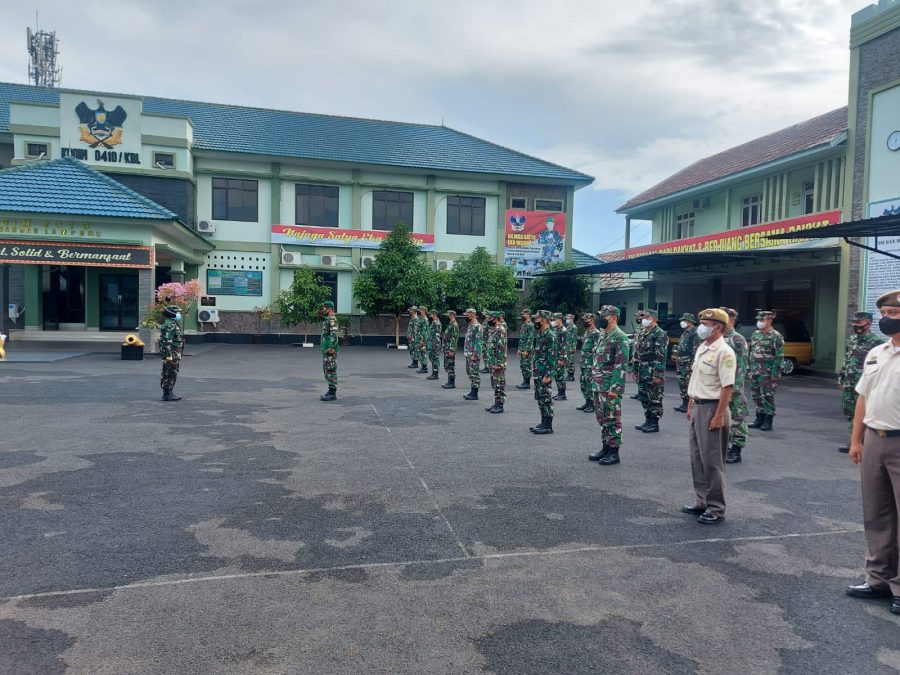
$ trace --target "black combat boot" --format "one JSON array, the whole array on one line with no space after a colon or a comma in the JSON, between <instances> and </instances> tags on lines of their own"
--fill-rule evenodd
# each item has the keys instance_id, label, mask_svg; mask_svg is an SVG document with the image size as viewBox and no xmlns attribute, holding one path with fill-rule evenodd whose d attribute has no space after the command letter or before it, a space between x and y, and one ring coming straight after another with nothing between
<instances>
[{"instance_id":1,"label":"black combat boot","mask_svg":"<svg viewBox=\"0 0 900 675\"><path fill-rule=\"evenodd\" d=\"M526 377L527 378L524 378L522 383L516 385L516 388L522 390L528 390L531 388L530 385L530 378Z\"/></svg>"},{"instance_id":2,"label":"black combat boot","mask_svg":"<svg viewBox=\"0 0 900 675\"><path fill-rule=\"evenodd\" d=\"M612 465L620 463L619 452L619 447L612 448L611 446L608 450L607 455L601 459L597 460L599 465Z\"/></svg>"},{"instance_id":3,"label":"black combat boot","mask_svg":"<svg viewBox=\"0 0 900 675\"><path fill-rule=\"evenodd\" d=\"M478 400L478 388L473 386L472 386L469 393L464 395L463 398L466 400Z\"/></svg>"},{"instance_id":4,"label":"black combat boot","mask_svg":"<svg viewBox=\"0 0 900 675\"><path fill-rule=\"evenodd\" d=\"M725 462L730 464L733 463L740 463L742 460L741 454L742 448L739 446L733 444L729 449L726 455Z\"/></svg>"},{"instance_id":5,"label":"black combat boot","mask_svg":"<svg viewBox=\"0 0 900 675\"><path fill-rule=\"evenodd\" d=\"M429 372L427 364L424 361L420 366L420 368L415 372L420 373L426 374Z\"/></svg>"},{"instance_id":6,"label":"black combat boot","mask_svg":"<svg viewBox=\"0 0 900 675\"><path fill-rule=\"evenodd\" d=\"M839 447L838 449L840 453L849 453L850 449L850 445L844 445Z\"/></svg>"},{"instance_id":7,"label":"black combat boot","mask_svg":"<svg viewBox=\"0 0 900 675\"><path fill-rule=\"evenodd\" d=\"M553 400L558 401L562 401L567 400L566 394L566 390L564 382L558 384L557 391L558 391L557 395L553 396Z\"/></svg>"},{"instance_id":8,"label":"black combat boot","mask_svg":"<svg viewBox=\"0 0 900 675\"><path fill-rule=\"evenodd\" d=\"M482 368L480 372L483 374L488 374L490 371L489 367L485 366L486 367Z\"/></svg>"},{"instance_id":9,"label":"black combat boot","mask_svg":"<svg viewBox=\"0 0 900 675\"><path fill-rule=\"evenodd\" d=\"M541 415L541 422L537 425L530 427L529 430L536 433L539 429L543 429L546 425L547 421L547 417L545 415Z\"/></svg>"},{"instance_id":10,"label":"black combat boot","mask_svg":"<svg viewBox=\"0 0 900 675\"><path fill-rule=\"evenodd\" d=\"M635 424L635 429L638 430L643 431L644 426L645 426L649 423L650 418L649 414L645 412L645 419L643 423L636 425Z\"/></svg>"},{"instance_id":11,"label":"black combat boot","mask_svg":"<svg viewBox=\"0 0 900 675\"><path fill-rule=\"evenodd\" d=\"M574 373L570 372L569 372L566 379L567 381L574 382L575 380Z\"/></svg>"},{"instance_id":12,"label":"black combat boot","mask_svg":"<svg viewBox=\"0 0 900 675\"><path fill-rule=\"evenodd\" d=\"M680 406L672 408L677 412L686 413L688 409L689 399L684 397Z\"/></svg>"},{"instance_id":13,"label":"black combat boot","mask_svg":"<svg viewBox=\"0 0 900 675\"><path fill-rule=\"evenodd\" d=\"M576 407L576 410L583 411L589 406L590 402L591 401L586 400L583 404L583 405Z\"/></svg>"},{"instance_id":14,"label":"black combat boot","mask_svg":"<svg viewBox=\"0 0 900 675\"><path fill-rule=\"evenodd\" d=\"M647 420L640 430L646 433L650 433L659 432L658 419L657 417L648 414Z\"/></svg>"},{"instance_id":15,"label":"black combat boot","mask_svg":"<svg viewBox=\"0 0 900 675\"><path fill-rule=\"evenodd\" d=\"M438 370L433 368L430 375L426 378L424 379L431 380L438 380L439 378Z\"/></svg>"},{"instance_id":16,"label":"black combat boot","mask_svg":"<svg viewBox=\"0 0 900 675\"><path fill-rule=\"evenodd\" d=\"M756 416L754 421L747 426L750 428L760 428L764 421L765 415L761 412L757 411Z\"/></svg>"},{"instance_id":17,"label":"black combat boot","mask_svg":"<svg viewBox=\"0 0 900 675\"><path fill-rule=\"evenodd\" d=\"M411 368L418 368L418 361L417 359L413 359L410 365L406 367Z\"/></svg>"},{"instance_id":18,"label":"black combat boot","mask_svg":"<svg viewBox=\"0 0 900 675\"><path fill-rule=\"evenodd\" d=\"M773 431L773 422L774 414L766 414L761 425L759 427L759 431Z\"/></svg>"},{"instance_id":19,"label":"black combat boot","mask_svg":"<svg viewBox=\"0 0 900 675\"><path fill-rule=\"evenodd\" d=\"M495 401L492 405L484 409L487 412L493 413L499 404Z\"/></svg>"},{"instance_id":20,"label":"black combat boot","mask_svg":"<svg viewBox=\"0 0 900 675\"><path fill-rule=\"evenodd\" d=\"M164 401L177 401L181 400L181 396L174 395L171 388L167 389L164 389L162 399Z\"/></svg>"},{"instance_id":21,"label":"black combat boot","mask_svg":"<svg viewBox=\"0 0 900 675\"><path fill-rule=\"evenodd\" d=\"M587 405L584 409L583 412L588 413L594 413L595 411L595 407L593 401L588 401Z\"/></svg>"},{"instance_id":22,"label":"black combat boot","mask_svg":"<svg viewBox=\"0 0 900 675\"><path fill-rule=\"evenodd\" d=\"M455 376L449 376L448 374L448 379L447 383L442 385L442 388L448 389L452 389L455 388Z\"/></svg>"},{"instance_id":23,"label":"black combat boot","mask_svg":"<svg viewBox=\"0 0 900 675\"><path fill-rule=\"evenodd\" d=\"M488 412L495 414L504 413L504 406L502 402L496 401L494 405Z\"/></svg>"},{"instance_id":24,"label":"black combat boot","mask_svg":"<svg viewBox=\"0 0 900 675\"><path fill-rule=\"evenodd\" d=\"M320 401L332 401L336 400L336 388L330 386L326 394L320 397Z\"/></svg>"},{"instance_id":25,"label":"black combat boot","mask_svg":"<svg viewBox=\"0 0 900 675\"><path fill-rule=\"evenodd\" d=\"M552 427L553 417L548 415L545 419L543 427L539 427L534 429L533 433L540 435L550 434L554 433Z\"/></svg>"},{"instance_id":26,"label":"black combat boot","mask_svg":"<svg viewBox=\"0 0 900 675\"><path fill-rule=\"evenodd\" d=\"M640 397L640 395L638 394L636 394L629 397L633 400L638 400Z\"/></svg>"},{"instance_id":27,"label":"black combat boot","mask_svg":"<svg viewBox=\"0 0 900 675\"><path fill-rule=\"evenodd\" d=\"M600 451L587 455L590 461L599 461L606 457L609 454L610 450L607 444L604 443Z\"/></svg>"}]
</instances>

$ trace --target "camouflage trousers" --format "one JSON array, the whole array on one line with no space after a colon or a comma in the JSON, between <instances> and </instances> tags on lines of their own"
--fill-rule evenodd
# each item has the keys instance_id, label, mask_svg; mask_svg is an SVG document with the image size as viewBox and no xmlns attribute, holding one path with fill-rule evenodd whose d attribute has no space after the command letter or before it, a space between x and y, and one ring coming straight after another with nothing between
<instances>
[{"instance_id":1,"label":"camouflage trousers","mask_svg":"<svg viewBox=\"0 0 900 675\"><path fill-rule=\"evenodd\" d=\"M323 369L326 382L329 388L337 388L337 359L336 354L331 355L323 354Z\"/></svg>"},{"instance_id":2,"label":"camouflage trousers","mask_svg":"<svg viewBox=\"0 0 900 675\"><path fill-rule=\"evenodd\" d=\"M663 416L663 411L664 381L657 384L652 382L652 378L646 379L642 378L638 380L638 399L644 408L645 414L652 416L658 419Z\"/></svg>"},{"instance_id":3,"label":"camouflage trousers","mask_svg":"<svg viewBox=\"0 0 900 675\"><path fill-rule=\"evenodd\" d=\"M498 369L491 367L491 386L494 392L495 402L502 404L505 402L506 396L506 368Z\"/></svg>"},{"instance_id":4,"label":"camouflage trousers","mask_svg":"<svg viewBox=\"0 0 900 675\"><path fill-rule=\"evenodd\" d=\"M542 417L548 417L552 418L554 415L554 407L549 384L543 384L541 376L536 376L534 383L534 397L537 402Z\"/></svg>"},{"instance_id":5,"label":"camouflage trousers","mask_svg":"<svg viewBox=\"0 0 900 675\"><path fill-rule=\"evenodd\" d=\"M853 421L858 395L854 387L844 386L842 388L842 410L848 421L848 427L852 432L853 426Z\"/></svg>"},{"instance_id":6,"label":"camouflage trousers","mask_svg":"<svg viewBox=\"0 0 900 675\"><path fill-rule=\"evenodd\" d=\"M170 390L174 388L180 367L181 354L177 352L173 354L173 360L170 362L164 359L162 362L162 368L160 385L163 390Z\"/></svg>"},{"instance_id":7,"label":"camouflage trousers","mask_svg":"<svg viewBox=\"0 0 900 675\"><path fill-rule=\"evenodd\" d=\"M533 356L530 351L527 356L520 356L520 368L523 380L523 382L528 380L531 378L533 365Z\"/></svg>"},{"instance_id":8,"label":"camouflage trousers","mask_svg":"<svg viewBox=\"0 0 900 675\"><path fill-rule=\"evenodd\" d=\"M621 405L621 396L609 397L605 391L601 392L597 386L594 396L595 416L601 428L601 436L603 444L611 448L617 449L621 446L622 440Z\"/></svg>"},{"instance_id":9,"label":"camouflage trousers","mask_svg":"<svg viewBox=\"0 0 900 675\"><path fill-rule=\"evenodd\" d=\"M751 387L752 399L756 407L756 414L775 415L775 404L776 381L769 372L764 372L759 371L751 373Z\"/></svg>"},{"instance_id":10,"label":"camouflage trousers","mask_svg":"<svg viewBox=\"0 0 900 675\"><path fill-rule=\"evenodd\" d=\"M433 347L428 349L428 356L431 363L431 367L434 372L439 371L440 351L437 347Z\"/></svg>"},{"instance_id":11,"label":"camouflage trousers","mask_svg":"<svg viewBox=\"0 0 900 675\"><path fill-rule=\"evenodd\" d=\"M570 356L568 362L566 369L568 377L574 378L575 372L575 361L574 356Z\"/></svg>"},{"instance_id":12,"label":"camouflage trousers","mask_svg":"<svg viewBox=\"0 0 900 675\"><path fill-rule=\"evenodd\" d=\"M561 365L557 365L554 370L553 377L557 384L557 387L564 389L566 386L567 364L563 364Z\"/></svg>"},{"instance_id":13,"label":"camouflage trousers","mask_svg":"<svg viewBox=\"0 0 900 675\"><path fill-rule=\"evenodd\" d=\"M729 406L731 417L731 425L730 429L731 439L731 444L740 448L744 448L746 444L749 433L748 424L746 420L749 414L749 411L745 395L742 389L740 390L734 389Z\"/></svg>"},{"instance_id":14,"label":"camouflage trousers","mask_svg":"<svg viewBox=\"0 0 900 675\"><path fill-rule=\"evenodd\" d=\"M480 377L480 362L467 357L466 360L466 373L470 380L472 387L476 389L480 387L481 378Z\"/></svg>"},{"instance_id":15,"label":"camouflage trousers","mask_svg":"<svg viewBox=\"0 0 900 675\"><path fill-rule=\"evenodd\" d=\"M455 373L456 351L446 350L444 354L443 366L446 373L449 378L455 378Z\"/></svg>"},{"instance_id":16,"label":"camouflage trousers","mask_svg":"<svg viewBox=\"0 0 900 675\"><path fill-rule=\"evenodd\" d=\"M412 360L418 361L418 348L414 341L407 338L407 345L409 354Z\"/></svg>"},{"instance_id":17,"label":"camouflage trousers","mask_svg":"<svg viewBox=\"0 0 900 675\"><path fill-rule=\"evenodd\" d=\"M594 383L590 367L586 368L583 363L580 370L580 375L579 379L580 389L585 401L589 401L594 399Z\"/></svg>"},{"instance_id":18,"label":"camouflage trousers","mask_svg":"<svg viewBox=\"0 0 900 675\"><path fill-rule=\"evenodd\" d=\"M676 367L676 372L680 395L681 399L683 400L688 398L688 386L691 375L691 369L690 365L685 367Z\"/></svg>"}]
</instances>

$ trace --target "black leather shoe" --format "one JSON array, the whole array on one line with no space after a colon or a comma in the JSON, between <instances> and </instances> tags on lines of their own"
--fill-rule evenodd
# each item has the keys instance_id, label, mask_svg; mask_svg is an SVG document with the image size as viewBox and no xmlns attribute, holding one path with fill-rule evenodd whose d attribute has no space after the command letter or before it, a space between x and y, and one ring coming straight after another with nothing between
<instances>
[{"instance_id":1,"label":"black leather shoe","mask_svg":"<svg viewBox=\"0 0 900 675\"><path fill-rule=\"evenodd\" d=\"M598 461L602 459L608 455L610 451L608 447L605 444L600 451L593 453L589 454L588 457L590 461Z\"/></svg>"},{"instance_id":2,"label":"black leather shoe","mask_svg":"<svg viewBox=\"0 0 900 675\"><path fill-rule=\"evenodd\" d=\"M516 387L514 388L521 390L528 390L532 387L530 387L530 382L526 381L516 385Z\"/></svg>"},{"instance_id":3,"label":"black leather shoe","mask_svg":"<svg viewBox=\"0 0 900 675\"><path fill-rule=\"evenodd\" d=\"M900 615L900 596L894 596L891 603L890 607L890 611L894 614Z\"/></svg>"},{"instance_id":4,"label":"black leather shoe","mask_svg":"<svg viewBox=\"0 0 900 675\"><path fill-rule=\"evenodd\" d=\"M584 409L583 412L588 413L593 413L595 412L595 408L593 403L589 403Z\"/></svg>"},{"instance_id":5,"label":"black leather shoe","mask_svg":"<svg viewBox=\"0 0 900 675\"><path fill-rule=\"evenodd\" d=\"M563 389L562 391L558 391L558 393L552 397L553 400L558 401L562 401L567 400L566 393Z\"/></svg>"},{"instance_id":6,"label":"black leather shoe","mask_svg":"<svg viewBox=\"0 0 900 675\"><path fill-rule=\"evenodd\" d=\"M406 366L409 368L418 368L419 366L417 361L413 361L410 365Z\"/></svg>"},{"instance_id":7,"label":"black leather shoe","mask_svg":"<svg viewBox=\"0 0 900 675\"><path fill-rule=\"evenodd\" d=\"M766 414L762 423L759 427L759 431L773 431L773 424L774 414Z\"/></svg>"},{"instance_id":8,"label":"black leather shoe","mask_svg":"<svg viewBox=\"0 0 900 675\"><path fill-rule=\"evenodd\" d=\"M726 455L725 462L729 464L738 463L742 462L741 452L741 448L733 444L729 449Z\"/></svg>"},{"instance_id":9,"label":"black leather shoe","mask_svg":"<svg viewBox=\"0 0 900 675\"><path fill-rule=\"evenodd\" d=\"M551 417L547 417L542 427L535 428L533 432L537 435L541 435L550 434L554 433L552 426L553 418Z\"/></svg>"},{"instance_id":10,"label":"black leather shoe","mask_svg":"<svg viewBox=\"0 0 900 675\"><path fill-rule=\"evenodd\" d=\"M441 384L442 388L447 389L452 389L456 388L455 385L455 381L451 379L452 380L448 380L448 382L442 385Z\"/></svg>"},{"instance_id":11,"label":"black leather shoe","mask_svg":"<svg viewBox=\"0 0 900 675\"><path fill-rule=\"evenodd\" d=\"M495 414L503 413L504 409L503 404L497 403L489 410L490 413Z\"/></svg>"},{"instance_id":12,"label":"black leather shoe","mask_svg":"<svg viewBox=\"0 0 900 675\"><path fill-rule=\"evenodd\" d=\"M879 599L893 597L889 587L874 587L866 582L858 585L847 586L846 591L847 595L858 598L867 599ZM892 604L897 604L898 600L895 597Z\"/></svg>"},{"instance_id":13,"label":"black leather shoe","mask_svg":"<svg viewBox=\"0 0 900 675\"><path fill-rule=\"evenodd\" d=\"M643 431L644 426L648 423L649 419L650 418L645 418L645 421L641 424L635 425L634 429L641 431Z\"/></svg>"},{"instance_id":14,"label":"black leather shoe","mask_svg":"<svg viewBox=\"0 0 900 675\"><path fill-rule=\"evenodd\" d=\"M415 372L419 373L426 374L429 372L427 367L423 367L425 366L421 367L416 371Z\"/></svg>"},{"instance_id":15,"label":"black leather shoe","mask_svg":"<svg viewBox=\"0 0 900 675\"><path fill-rule=\"evenodd\" d=\"M748 425L748 428L756 429L760 428L764 421L765 416L762 412L757 412L756 415L755 420Z\"/></svg>"},{"instance_id":16,"label":"black leather shoe","mask_svg":"<svg viewBox=\"0 0 900 675\"><path fill-rule=\"evenodd\" d=\"M840 453L844 453L845 454L849 453L850 448L848 445L844 445L839 447L838 450Z\"/></svg>"},{"instance_id":17,"label":"black leather shoe","mask_svg":"<svg viewBox=\"0 0 900 675\"><path fill-rule=\"evenodd\" d=\"M330 388L327 393L320 397L320 401L332 401L336 400L336 390Z\"/></svg>"},{"instance_id":18,"label":"black leather shoe","mask_svg":"<svg viewBox=\"0 0 900 675\"><path fill-rule=\"evenodd\" d=\"M528 429L532 432L536 432L541 429L545 428L547 417L542 415L541 422L537 425L531 427Z\"/></svg>"},{"instance_id":19,"label":"black leather shoe","mask_svg":"<svg viewBox=\"0 0 900 675\"><path fill-rule=\"evenodd\" d=\"M602 458L603 459L598 460L598 464L606 466L620 463L618 448L610 448L607 456Z\"/></svg>"},{"instance_id":20,"label":"black leather shoe","mask_svg":"<svg viewBox=\"0 0 900 675\"><path fill-rule=\"evenodd\" d=\"M721 523L724 519L724 516L720 516L708 510L698 516L697 520L699 523L708 525Z\"/></svg>"},{"instance_id":21,"label":"black leather shoe","mask_svg":"<svg viewBox=\"0 0 900 675\"><path fill-rule=\"evenodd\" d=\"M575 380L575 379L574 375L570 374L569 374L566 379L570 382L574 382Z\"/></svg>"},{"instance_id":22,"label":"black leather shoe","mask_svg":"<svg viewBox=\"0 0 900 675\"><path fill-rule=\"evenodd\" d=\"M583 411L588 407L589 403L590 402L586 401L580 406L576 406L576 410Z\"/></svg>"},{"instance_id":23,"label":"black leather shoe","mask_svg":"<svg viewBox=\"0 0 900 675\"><path fill-rule=\"evenodd\" d=\"M706 512L706 507L700 506L683 505L680 509L681 512L687 514L696 515L698 516Z\"/></svg>"}]
</instances>

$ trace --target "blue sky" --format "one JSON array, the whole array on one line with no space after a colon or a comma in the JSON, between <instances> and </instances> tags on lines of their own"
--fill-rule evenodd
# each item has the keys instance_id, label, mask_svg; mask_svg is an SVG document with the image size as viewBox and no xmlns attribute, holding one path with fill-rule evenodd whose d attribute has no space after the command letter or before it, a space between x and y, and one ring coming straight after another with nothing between
<instances>
[{"instance_id":1,"label":"blue sky","mask_svg":"<svg viewBox=\"0 0 900 675\"><path fill-rule=\"evenodd\" d=\"M862 0L672 0L668 1L546 0L458 0L452 3L427 0L380 2L325 0L247 2L243 0L134 0L66 2L45 0L0 4L0 81L26 82L25 26L34 26L38 9L41 27L58 32L63 70L62 86L436 124L449 126L593 175L598 180L575 195L574 246L592 254L623 246L624 218L613 211L630 197L700 158L847 104L850 14L871 3ZM637 224L632 244L650 243L648 226Z\"/></svg>"}]
</instances>

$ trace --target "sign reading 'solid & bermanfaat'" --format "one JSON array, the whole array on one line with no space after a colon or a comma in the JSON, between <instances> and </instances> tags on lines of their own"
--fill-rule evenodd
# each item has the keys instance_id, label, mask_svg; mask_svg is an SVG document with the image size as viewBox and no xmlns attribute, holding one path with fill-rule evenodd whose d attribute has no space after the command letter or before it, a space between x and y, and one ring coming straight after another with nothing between
<instances>
[{"instance_id":1,"label":"sign reading 'solid & bermanfaat'","mask_svg":"<svg viewBox=\"0 0 900 675\"><path fill-rule=\"evenodd\" d=\"M153 268L152 250L150 247L79 244L72 244L57 242L37 242L0 240L0 263L116 267L139 268Z\"/></svg>"}]
</instances>

